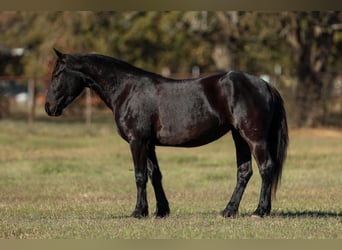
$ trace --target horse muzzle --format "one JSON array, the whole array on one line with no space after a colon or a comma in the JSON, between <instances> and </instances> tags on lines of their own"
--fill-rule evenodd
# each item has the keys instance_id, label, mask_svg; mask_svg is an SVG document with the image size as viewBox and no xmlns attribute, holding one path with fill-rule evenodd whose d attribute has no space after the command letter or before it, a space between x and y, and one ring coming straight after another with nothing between
<instances>
[{"instance_id":1,"label":"horse muzzle","mask_svg":"<svg viewBox=\"0 0 342 250\"><path fill-rule=\"evenodd\" d=\"M60 116L62 113L62 109L60 109L59 110L58 105L53 105L48 102L46 102L45 105L45 109L46 113L50 116Z\"/></svg>"}]
</instances>

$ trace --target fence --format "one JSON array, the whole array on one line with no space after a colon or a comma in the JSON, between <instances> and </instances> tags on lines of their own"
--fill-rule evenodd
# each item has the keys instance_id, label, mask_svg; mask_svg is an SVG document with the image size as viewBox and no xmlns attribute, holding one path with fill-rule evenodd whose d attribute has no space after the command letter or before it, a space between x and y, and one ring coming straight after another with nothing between
<instances>
[{"instance_id":1,"label":"fence","mask_svg":"<svg viewBox=\"0 0 342 250\"><path fill-rule=\"evenodd\" d=\"M15 119L19 117L22 119L27 119L29 130L36 117L46 117L44 111L45 95L50 82L50 77L21 77L16 76L9 77L2 76L0 79L0 119L5 118ZM332 89L325 93L325 98L324 107L322 108L324 117L321 126L329 126L342 127L342 74L335 79ZM90 90L86 88L85 92L66 110L65 115L74 117L79 120L84 120L88 127L90 127L94 113L94 107L97 113L100 110L107 110L103 102L95 95ZM270 80L280 91L284 98L288 114L289 121L291 126L291 119L295 116L298 111L298 103L296 103L296 81L291 78L282 77L280 78L272 78L271 76ZM169 77L178 78L187 78L195 76L190 74L174 74ZM206 73L201 75L209 75Z\"/></svg>"},{"instance_id":2,"label":"fence","mask_svg":"<svg viewBox=\"0 0 342 250\"><path fill-rule=\"evenodd\" d=\"M50 81L50 77L31 77L13 76L9 77L3 75L0 79L0 119L6 118L15 119L26 119L28 124L28 129L31 130L33 122L38 115L38 117L47 116L44 112L45 97ZM83 116L88 128L90 128L92 120L93 107L103 108L104 106L101 100L95 95L93 95L90 89L86 88L85 90L70 108L68 108L66 113L74 116L78 119Z\"/></svg>"}]
</instances>

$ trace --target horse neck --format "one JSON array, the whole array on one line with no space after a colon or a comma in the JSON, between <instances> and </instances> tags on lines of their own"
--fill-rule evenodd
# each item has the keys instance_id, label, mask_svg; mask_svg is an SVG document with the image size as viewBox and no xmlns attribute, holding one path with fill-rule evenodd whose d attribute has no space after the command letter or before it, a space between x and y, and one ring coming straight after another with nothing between
<instances>
[{"instance_id":1,"label":"horse neck","mask_svg":"<svg viewBox=\"0 0 342 250\"><path fill-rule=\"evenodd\" d=\"M161 80L163 77L157 74L152 73L135 67L127 63L110 57L98 55L87 55L79 58L79 62L76 67L84 74L90 79L90 83L86 86L94 90L107 105L107 106L113 110L117 99L120 94L131 84L135 84L139 78L144 77L149 78L154 80ZM127 79L130 79L128 83Z\"/></svg>"},{"instance_id":2,"label":"horse neck","mask_svg":"<svg viewBox=\"0 0 342 250\"><path fill-rule=\"evenodd\" d=\"M103 100L108 107L113 110L116 102L117 97L119 96L123 88L121 87L125 84L123 79L127 79L127 75L131 74L129 66L126 70L126 68L116 64L114 60L108 59L107 57L103 57L103 63L100 57L96 58L91 56L87 56L79 59L81 63L76 65L76 68L86 76L89 80L85 86L88 87L95 91L99 97Z\"/></svg>"}]
</instances>

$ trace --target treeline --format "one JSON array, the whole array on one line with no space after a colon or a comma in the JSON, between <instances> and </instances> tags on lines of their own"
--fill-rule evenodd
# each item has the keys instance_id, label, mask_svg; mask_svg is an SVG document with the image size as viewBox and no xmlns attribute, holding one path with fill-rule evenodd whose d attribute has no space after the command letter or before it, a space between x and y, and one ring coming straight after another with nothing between
<instances>
[{"instance_id":1,"label":"treeline","mask_svg":"<svg viewBox=\"0 0 342 250\"><path fill-rule=\"evenodd\" d=\"M295 111L291 116L293 126L315 126L324 124L327 114L337 105L329 101L334 90L334 82L341 73L342 59L342 12L267 12L213 11L185 12L180 11L160 12L149 11L145 12L136 11L124 12L67 12L0 12L0 48L25 48L25 54L16 63L10 63L0 56L0 75L11 75L44 76L50 72L54 61L53 47L71 53L95 52L111 55L148 70L163 74L190 73L194 66L202 72L212 72L232 70L239 70L261 75L268 75L281 91L291 99L290 111Z\"/></svg>"}]
</instances>

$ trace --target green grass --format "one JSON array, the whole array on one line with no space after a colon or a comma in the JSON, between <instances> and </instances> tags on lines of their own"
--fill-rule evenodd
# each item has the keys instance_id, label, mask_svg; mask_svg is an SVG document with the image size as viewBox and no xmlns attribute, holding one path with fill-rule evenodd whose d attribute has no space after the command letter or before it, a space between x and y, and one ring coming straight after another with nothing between
<instances>
[{"instance_id":1,"label":"green grass","mask_svg":"<svg viewBox=\"0 0 342 250\"><path fill-rule=\"evenodd\" d=\"M247 188L240 206L240 216L234 219L223 218L218 214L226 205L235 185L236 174L235 157L235 149L230 135L204 147L189 149L167 148L157 148L157 153L163 174L164 187L170 203L171 215L165 219L156 219L151 216L145 219L135 219L128 217L134 208L136 193L132 163L128 145L118 136L111 121L94 123L91 132L87 133L84 124L75 122L66 122L62 118L51 121L36 121L32 133L27 132L26 123L7 120L0 121L0 238L95 238L99 239L124 238L184 238L188 239L201 238L281 238L292 239L329 238L342 238L342 131L316 130L291 131L290 138L291 142L280 188L274 202L271 216L263 219L257 219L249 217L257 205L260 187L260 177L256 166L254 166L254 174ZM152 188L148 183L148 197L151 214L156 207Z\"/></svg>"}]
</instances>

